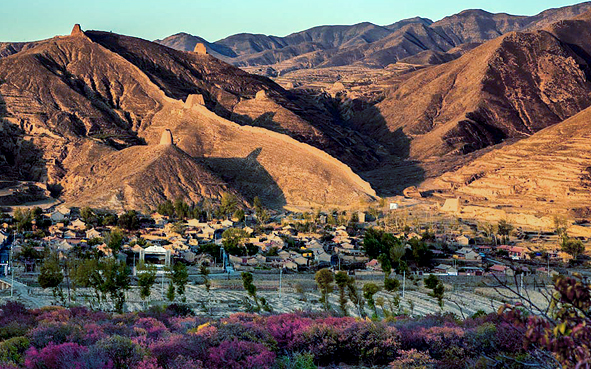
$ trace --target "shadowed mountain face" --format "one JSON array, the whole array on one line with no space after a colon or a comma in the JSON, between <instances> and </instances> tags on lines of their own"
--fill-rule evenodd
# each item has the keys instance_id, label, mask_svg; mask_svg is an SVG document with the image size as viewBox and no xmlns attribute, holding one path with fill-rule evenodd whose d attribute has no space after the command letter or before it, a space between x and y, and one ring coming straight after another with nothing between
<instances>
[{"instance_id":1,"label":"shadowed mountain face","mask_svg":"<svg viewBox=\"0 0 591 369\"><path fill-rule=\"evenodd\" d=\"M591 8L591 3L583 3L567 7L547 10L535 16L517 16L506 14L494 14L480 10L467 10L435 22L428 19L418 17L405 20L386 26L379 26L367 22L349 26L319 26L283 37L244 33L233 35L212 43L205 41L199 37L180 33L156 42L181 50L192 50L197 42L204 43L212 53L228 62L240 67L271 66L276 70L285 72L296 69L351 65L362 65L374 67L383 67L427 50L434 52L445 52L465 43L481 43L495 38L508 32L539 29L559 20L572 18ZM440 62L436 59L432 62Z\"/></svg>"}]
</instances>

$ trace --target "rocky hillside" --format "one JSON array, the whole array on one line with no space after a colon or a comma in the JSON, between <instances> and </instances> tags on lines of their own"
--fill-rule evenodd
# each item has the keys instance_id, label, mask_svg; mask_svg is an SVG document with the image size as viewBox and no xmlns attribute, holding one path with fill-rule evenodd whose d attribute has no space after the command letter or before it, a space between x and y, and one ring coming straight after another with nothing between
<instances>
[{"instance_id":1,"label":"rocky hillside","mask_svg":"<svg viewBox=\"0 0 591 369\"><path fill-rule=\"evenodd\" d=\"M539 132L528 138L492 151L458 170L444 175L429 185L431 189L442 190L446 193L453 193L471 201L531 210L549 214L569 212L572 217L588 218L591 214L591 152L588 147L591 136L591 107L567 120Z\"/></svg>"},{"instance_id":2,"label":"rocky hillside","mask_svg":"<svg viewBox=\"0 0 591 369\"><path fill-rule=\"evenodd\" d=\"M366 22L349 26L326 26L316 27L282 37L243 33L235 35L210 43L197 36L181 33L156 41L165 45L181 50L192 51L196 43L203 43L214 53L228 62L241 67L264 66L272 66L268 73L272 74L274 70L284 73L295 69L350 65L362 65L376 67L383 67L424 51L444 52L466 43L481 43L495 38L508 32L542 28L554 22L581 14L591 8L590 2L556 9L550 9L534 16L517 16L506 14L494 14L480 10L467 10L435 22L428 19L418 17L400 21L386 26L380 26Z\"/></svg>"},{"instance_id":3,"label":"rocky hillside","mask_svg":"<svg viewBox=\"0 0 591 369\"><path fill-rule=\"evenodd\" d=\"M542 31L510 33L480 46L454 61L406 75L401 81L396 81L384 100L360 113L351 122L362 133L382 138L382 142L406 142L406 159L421 167L425 178L437 176L482 154L482 150L505 141L528 137L540 130L560 122L587 108L591 103L591 84L589 80L589 62L591 23L588 15L575 20L562 21Z\"/></svg>"},{"instance_id":4,"label":"rocky hillside","mask_svg":"<svg viewBox=\"0 0 591 369\"><path fill-rule=\"evenodd\" d=\"M329 125L334 117L322 105L291 94L266 78L251 75L209 56L177 51L145 40L103 32L83 32L76 27L70 36L61 36L40 42L0 59L0 114L3 122L0 134L9 138L1 143L0 164L4 169L0 179L32 180L47 184L57 194L71 203L101 205L122 208L152 206L158 201L180 197L196 202L206 197L217 198L222 191L236 191L246 199L252 199L262 187L247 189L240 179L248 177L253 183L267 183L279 196L263 196L273 207L291 203L330 203L343 205L374 196L374 191L345 165L323 152L307 145L305 151L266 150L264 142L287 149L294 145L304 145L288 137L293 135L314 145L360 160L354 149L338 142L347 135L327 135L315 125ZM190 94L196 96L188 106L198 105L211 123L208 129L214 129L216 119L226 123L218 136L220 153L208 162L204 148L213 137L186 131L175 139L197 143L204 147L197 149L163 148L147 134L158 125L157 139L172 123ZM248 124L258 119L259 133L251 136L249 145L241 144L241 148L249 151L238 157L233 157L236 148L226 149L225 131L234 126L236 140L241 140L240 124ZM262 165L241 166L239 158L248 159L249 153L259 150L269 166L278 165L282 170L271 170ZM291 195L287 178L299 173L298 194ZM270 118L265 109L257 108L257 103L272 104L278 118ZM258 144L255 135L272 137ZM233 110L242 102L248 109ZM321 189L319 183L335 182ZM303 174L302 163L310 163ZM256 100L255 96L259 91L264 98ZM223 117L234 118L238 123L227 121ZM319 189L306 188L314 182ZM233 167L231 176L223 171ZM224 175L223 181L211 171ZM265 127L282 133L274 134ZM318 160L318 154L327 160Z\"/></svg>"}]
</instances>

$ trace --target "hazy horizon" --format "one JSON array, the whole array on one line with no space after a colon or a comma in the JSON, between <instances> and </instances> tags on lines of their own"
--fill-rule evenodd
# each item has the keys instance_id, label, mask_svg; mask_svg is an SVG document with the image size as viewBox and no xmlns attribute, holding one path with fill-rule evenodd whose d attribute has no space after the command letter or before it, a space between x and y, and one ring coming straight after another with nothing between
<instances>
[{"instance_id":1,"label":"hazy horizon","mask_svg":"<svg viewBox=\"0 0 591 369\"><path fill-rule=\"evenodd\" d=\"M38 40L68 34L75 23L80 23L82 28L116 32L152 40L183 32L199 36L213 42L237 33L254 33L283 36L317 26L328 25L348 25L366 22L382 25L392 24L400 20L420 16L435 21L467 9L481 9L494 13L506 13L516 15L535 15L547 9L577 4L582 2L562 1L538 1L528 0L519 2L502 0L492 4L486 1L455 0L441 3L430 0L416 0L412 2L378 0L356 1L336 1L287 0L280 2L265 0L238 1L232 0L221 0L214 2L180 0L165 2L157 0L129 1L121 4L114 0L107 0L99 2L64 0L44 3L38 0L21 0L3 4L3 11L6 12L0 32L0 42L17 42Z\"/></svg>"}]
</instances>

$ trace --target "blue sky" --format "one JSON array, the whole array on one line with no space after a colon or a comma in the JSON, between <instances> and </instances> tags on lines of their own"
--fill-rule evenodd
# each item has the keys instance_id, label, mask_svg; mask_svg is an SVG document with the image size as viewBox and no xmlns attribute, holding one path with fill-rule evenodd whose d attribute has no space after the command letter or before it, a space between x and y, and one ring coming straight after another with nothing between
<instances>
[{"instance_id":1,"label":"blue sky","mask_svg":"<svg viewBox=\"0 0 591 369\"><path fill-rule=\"evenodd\" d=\"M203 37L210 41L215 41L229 35L242 32L270 34L282 36L318 25L333 24L351 24L367 21L377 24L384 25L417 15L437 20L465 9L479 8L492 12L504 12L512 14L532 15L549 8L571 5L578 2L554 0L499 0L495 1L465 0L245 0L96 0L0 0L0 41L21 41L36 40L69 33L74 23L81 23L83 29L97 29L150 39L160 38L183 31Z\"/></svg>"}]
</instances>

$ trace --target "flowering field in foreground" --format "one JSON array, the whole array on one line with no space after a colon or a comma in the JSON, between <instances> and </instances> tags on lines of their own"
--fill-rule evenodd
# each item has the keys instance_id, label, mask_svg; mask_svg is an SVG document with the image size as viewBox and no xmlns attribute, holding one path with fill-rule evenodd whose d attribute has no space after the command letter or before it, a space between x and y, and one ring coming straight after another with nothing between
<instances>
[{"instance_id":1,"label":"flowering field in foreground","mask_svg":"<svg viewBox=\"0 0 591 369\"><path fill-rule=\"evenodd\" d=\"M358 367L396 368L519 367L519 362L531 361L532 357L523 348L520 332L494 314L475 317L461 321L449 315L418 318L399 317L385 321L374 321L306 312L265 316L241 313L219 320L193 316L190 310L181 305L171 305L166 308L137 313L119 314L92 311L86 308L48 307L29 311L19 304L11 302L0 307L0 368L45 368L49 369L76 368L209 368L213 369L232 368L304 368L353 366Z\"/></svg>"}]
</instances>

